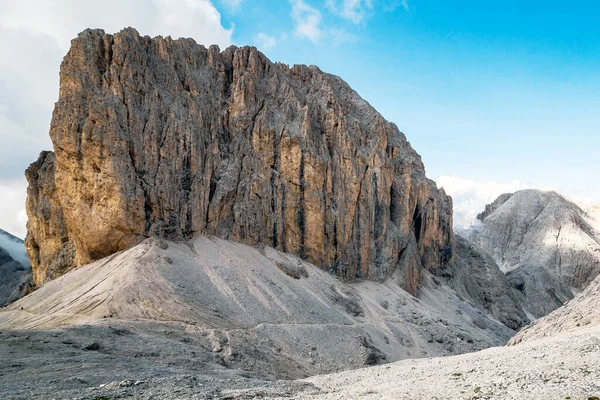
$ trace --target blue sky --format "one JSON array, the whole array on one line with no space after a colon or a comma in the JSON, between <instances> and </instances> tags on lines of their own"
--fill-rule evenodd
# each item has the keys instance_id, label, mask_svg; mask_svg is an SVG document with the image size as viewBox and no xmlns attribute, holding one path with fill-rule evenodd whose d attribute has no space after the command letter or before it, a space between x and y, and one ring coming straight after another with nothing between
<instances>
[{"instance_id":1,"label":"blue sky","mask_svg":"<svg viewBox=\"0 0 600 400\"><path fill-rule=\"evenodd\" d=\"M422 156L431 177L452 174L478 181L506 181L517 179L542 187L556 187L579 196L598 198L599 192L589 192L590 179L600 171L600 159L597 155L600 139L600 2L507 1L499 2L466 1L460 2L407 0L407 9L398 2L395 9L373 0L372 8L366 7L361 21L353 21L331 12L322 2L304 0L322 14L321 39L316 43L290 32L290 3L278 2L276 7L266 7L262 1L246 0L235 13L224 7L223 22L235 24L233 38L236 43L256 42L257 30L277 38L285 35L284 41L264 51L273 59L289 63L317 64L324 70L341 76L387 118L397 124ZM326 30L335 28L346 33L348 39L342 43Z\"/></svg>"},{"instance_id":2,"label":"blue sky","mask_svg":"<svg viewBox=\"0 0 600 400\"><path fill-rule=\"evenodd\" d=\"M23 209L25 184L22 172L41 150L50 148L48 129L53 103L58 97L58 66L69 45L69 40L86 27L99 27L111 32L133 25L143 34L193 37L202 44L254 44L274 61L317 65L323 70L340 76L389 120L395 122L422 156L429 176L447 189L455 199L457 220L466 224L483 205L502 192L531 187L556 190L580 200L600 203L600 188L596 182L600 169L600 52L600 2L511 1L495 2L476 1L396 0L106 0L100 4L83 4L78 0L56 0L51 7L46 0L3 0L0 6L0 50L4 56L0 66L0 227L23 236L25 218Z\"/></svg>"},{"instance_id":3,"label":"blue sky","mask_svg":"<svg viewBox=\"0 0 600 400\"><path fill-rule=\"evenodd\" d=\"M321 13L320 39L312 41L304 35L290 33L290 9L295 2L278 2L276 7L260 1L244 0L235 11L223 4L223 23L235 25L233 40L237 43L261 43L256 31L275 38L278 43L264 51L270 58L288 63L317 64L324 70L341 76L388 119L396 123L422 156L429 176L437 180L442 176L456 176L460 187L468 179L476 184L463 195L475 196L477 184L500 183L509 189L527 186L557 190L578 199L590 202L600 202L600 188L596 180L600 171L600 3L591 1L567 2L550 1L456 2L428 0L387 1L355 2L336 1L337 7L327 7L327 2L304 0L305 4ZM343 16L344 3L357 5L355 14ZM497 194L490 192L482 202Z\"/></svg>"}]
</instances>

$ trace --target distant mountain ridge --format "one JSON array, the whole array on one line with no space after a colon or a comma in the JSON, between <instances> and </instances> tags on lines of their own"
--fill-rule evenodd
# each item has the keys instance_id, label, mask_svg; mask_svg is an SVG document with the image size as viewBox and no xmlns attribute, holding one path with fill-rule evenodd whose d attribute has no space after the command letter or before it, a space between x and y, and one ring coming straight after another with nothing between
<instances>
[{"instance_id":1,"label":"distant mountain ridge","mask_svg":"<svg viewBox=\"0 0 600 400\"><path fill-rule=\"evenodd\" d=\"M10 233L0 229L0 247L4 248L11 256L11 257L19 262L25 266L29 266L30 264L24 245L24 241L20 238Z\"/></svg>"},{"instance_id":2,"label":"distant mountain ridge","mask_svg":"<svg viewBox=\"0 0 600 400\"><path fill-rule=\"evenodd\" d=\"M1 229L0 230L0 307L7 305L23 296L31 290L32 272L26 255L23 241L17 237Z\"/></svg>"},{"instance_id":3,"label":"distant mountain ridge","mask_svg":"<svg viewBox=\"0 0 600 400\"><path fill-rule=\"evenodd\" d=\"M535 318L543 316L559 307L589 285L600 274L600 240L597 235L597 224L596 214L585 210L569 199L555 192L530 189L510 194L504 194L486 208L479 218L481 222L461 233L476 245L491 256L506 274L522 304L524 304L530 316Z\"/></svg>"}]
</instances>

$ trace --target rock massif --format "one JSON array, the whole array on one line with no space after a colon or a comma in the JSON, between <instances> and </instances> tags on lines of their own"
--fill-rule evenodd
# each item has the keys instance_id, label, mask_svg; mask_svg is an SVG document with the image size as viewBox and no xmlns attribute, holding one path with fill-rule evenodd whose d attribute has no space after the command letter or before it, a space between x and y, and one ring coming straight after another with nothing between
<instances>
[{"instance_id":1,"label":"rock massif","mask_svg":"<svg viewBox=\"0 0 600 400\"><path fill-rule=\"evenodd\" d=\"M29 184L27 209L30 220L26 243L38 286L72 268L126 249L148 236L182 239L203 233L252 245L265 244L297 255L335 273L344 280L381 280L400 269L403 287L415 294L423 269L440 268L453 258L452 200L426 177L421 159L394 124L389 123L339 78L311 66L288 66L271 62L261 53L252 47L206 48L189 39L140 37L133 28L110 36L99 30L86 30L75 39L61 66L60 96L55 108L50 132L56 153L43 153L27 172Z\"/></svg>"},{"instance_id":2,"label":"rock massif","mask_svg":"<svg viewBox=\"0 0 600 400\"><path fill-rule=\"evenodd\" d=\"M600 274L600 241L595 228L596 221L591 212L584 210L576 204L555 192L547 192L536 190L524 190L513 194L503 195L493 203L480 216L481 223L475 226L465 233L470 240L493 258L507 275L510 285L514 288L517 299L533 318L541 317L556 309L569 300L573 298L574 294L586 288Z\"/></svg>"},{"instance_id":3,"label":"rock massif","mask_svg":"<svg viewBox=\"0 0 600 400\"><path fill-rule=\"evenodd\" d=\"M0 307L7 305L28 293L31 289L32 274L30 265L25 254L25 248L22 240L0 229Z\"/></svg>"}]
</instances>

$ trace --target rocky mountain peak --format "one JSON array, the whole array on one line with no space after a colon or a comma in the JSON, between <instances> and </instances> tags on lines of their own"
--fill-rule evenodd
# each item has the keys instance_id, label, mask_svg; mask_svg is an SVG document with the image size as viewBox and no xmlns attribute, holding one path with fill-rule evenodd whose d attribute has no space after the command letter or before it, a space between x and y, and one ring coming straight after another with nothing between
<instances>
[{"instance_id":1,"label":"rocky mountain peak","mask_svg":"<svg viewBox=\"0 0 600 400\"><path fill-rule=\"evenodd\" d=\"M553 191L523 190L515 193L511 196L503 195L488 207L483 214L487 214L479 225L466 232L467 237L492 257L506 273L510 284L516 289L515 293L520 303L527 307L531 317L540 317L549 313L559 307L589 285L600 274L600 240L596 234L593 216L567 198Z\"/></svg>"},{"instance_id":2,"label":"rocky mountain peak","mask_svg":"<svg viewBox=\"0 0 600 400\"><path fill-rule=\"evenodd\" d=\"M477 220L482 221L491 214L497 209L501 206L513 196L513 193L506 193L501 195L495 200L491 203L485 206L485 210L477 215Z\"/></svg>"},{"instance_id":3,"label":"rocky mountain peak","mask_svg":"<svg viewBox=\"0 0 600 400\"><path fill-rule=\"evenodd\" d=\"M422 161L396 126L388 122L340 78L301 64L290 68L270 61L254 47L206 48L189 39L142 37L131 27L111 36L100 30L86 30L74 39L61 67L59 99L55 107L50 132L55 152L43 152L27 171L29 184L27 206L29 220L26 244L38 286L72 268L123 250L150 236L181 240L202 233L253 245L265 244L297 255L348 280L361 279L382 280L396 272L401 285L414 294L423 269L442 267L453 258L452 200L426 178Z\"/></svg>"}]
</instances>

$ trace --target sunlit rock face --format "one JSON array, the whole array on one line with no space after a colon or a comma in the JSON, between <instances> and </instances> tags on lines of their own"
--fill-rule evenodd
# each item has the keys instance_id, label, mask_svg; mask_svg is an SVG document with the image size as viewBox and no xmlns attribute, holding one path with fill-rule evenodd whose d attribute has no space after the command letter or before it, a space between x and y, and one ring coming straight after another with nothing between
<instances>
[{"instance_id":1,"label":"sunlit rock face","mask_svg":"<svg viewBox=\"0 0 600 400\"><path fill-rule=\"evenodd\" d=\"M50 131L55 153L45 153L28 170L29 189L27 208L29 218L27 247L38 286L72 268L123 250L150 236L180 239L203 233L252 245L265 244L297 255L338 275L343 280L368 279L381 281L395 272L401 285L414 294L423 269L438 268L453 259L452 200L427 179L421 159L395 125L388 122L339 77L324 73L314 66L288 66L271 62L253 47L206 48L188 39L142 37L132 28L111 36L100 30L87 30L74 39L61 67L60 96L55 108Z\"/></svg>"}]
</instances>

